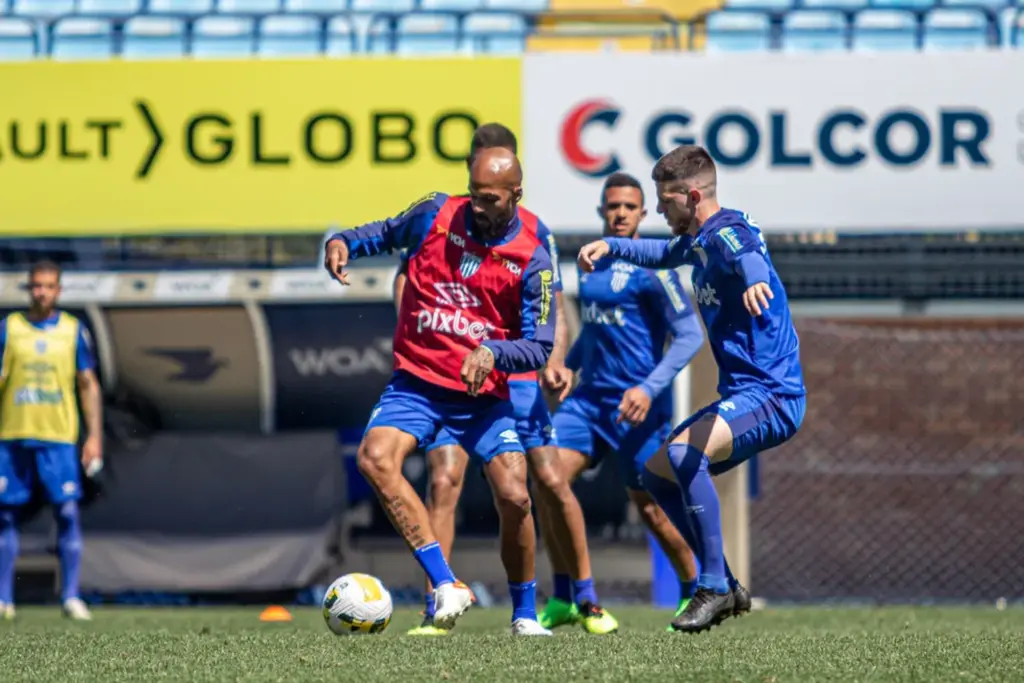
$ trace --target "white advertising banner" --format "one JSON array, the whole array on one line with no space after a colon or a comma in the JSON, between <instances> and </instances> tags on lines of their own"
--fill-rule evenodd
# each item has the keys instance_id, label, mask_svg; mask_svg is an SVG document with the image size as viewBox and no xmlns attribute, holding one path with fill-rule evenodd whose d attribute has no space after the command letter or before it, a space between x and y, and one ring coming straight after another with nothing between
<instances>
[{"instance_id":1,"label":"white advertising banner","mask_svg":"<svg viewBox=\"0 0 1024 683\"><path fill-rule=\"evenodd\" d=\"M558 231L598 231L595 211L604 177L619 169L643 181L649 214L643 226L664 230L664 222L657 214L651 170L658 157L679 144L701 144L715 157L719 171L719 199L723 205L749 212L766 231L921 232L1024 228L1024 51L980 53L692 55L688 54L528 55L524 61L524 126L527 205Z\"/></svg>"}]
</instances>

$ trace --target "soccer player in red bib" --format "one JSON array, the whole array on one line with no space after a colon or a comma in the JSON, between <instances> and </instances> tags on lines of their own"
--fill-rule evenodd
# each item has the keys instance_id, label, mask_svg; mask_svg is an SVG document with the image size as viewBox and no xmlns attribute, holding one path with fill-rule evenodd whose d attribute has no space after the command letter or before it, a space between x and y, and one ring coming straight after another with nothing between
<instances>
[{"instance_id":1,"label":"soccer player in red bib","mask_svg":"<svg viewBox=\"0 0 1024 683\"><path fill-rule=\"evenodd\" d=\"M401 472L404 459L445 428L466 450L483 460L499 514L501 552L513 605L512 632L517 635L551 635L537 623L535 600L535 533L527 482L527 466L509 394L508 374L542 369L553 347L555 311L552 264L530 221L515 208L522 195L522 173L518 158L507 149L483 149L471 163L469 196L428 195L397 217L333 235L325 247L325 266L340 283L348 285L348 261L402 249L408 249L408 279L403 293L393 345L395 373L372 412L357 458L358 464L396 528L409 545L434 587L435 624L448 631L471 605L471 591L456 581L433 532L424 504Z\"/></svg>"}]
</instances>

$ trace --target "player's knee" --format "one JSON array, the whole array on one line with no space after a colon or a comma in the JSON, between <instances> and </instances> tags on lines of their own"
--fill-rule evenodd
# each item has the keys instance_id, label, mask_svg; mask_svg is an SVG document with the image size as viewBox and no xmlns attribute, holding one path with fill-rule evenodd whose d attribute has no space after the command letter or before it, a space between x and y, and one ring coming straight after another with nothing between
<instances>
[{"instance_id":1,"label":"player's knee","mask_svg":"<svg viewBox=\"0 0 1024 683\"><path fill-rule=\"evenodd\" d=\"M666 524L670 523L664 512L649 494L639 491L631 491L630 495L642 521L649 529L655 530Z\"/></svg>"},{"instance_id":2,"label":"player's knee","mask_svg":"<svg viewBox=\"0 0 1024 683\"><path fill-rule=\"evenodd\" d=\"M455 508L461 493L463 480L461 475L447 471L431 471L429 497L434 507L445 508Z\"/></svg>"},{"instance_id":3,"label":"player's knee","mask_svg":"<svg viewBox=\"0 0 1024 683\"><path fill-rule=\"evenodd\" d=\"M505 482L494 490L495 503L500 516L508 518L521 518L531 513L531 499L525 481L510 481Z\"/></svg>"},{"instance_id":4,"label":"player's knee","mask_svg":"<svg viewBox=\"0 0 1024 683\"><path fill-rule=\"evenodd\" d=\"M557 465L549 463L539 467L534 468L532 480L535 495L561 500L572 495L569 483Z\"/></svg>"},{"instance_id":5,"label":"player's knee","mask_svg":"<svg viewBox=\"0 0 1024 683\"><path fill-rule=\"evenodd\" d=\"M401 473L399 469L395 467L394 459L390 449L380 442L364 441L357 453L357 465L360 473L370 481L375 482L386 481Z\"/></svg>"}]
</instances>

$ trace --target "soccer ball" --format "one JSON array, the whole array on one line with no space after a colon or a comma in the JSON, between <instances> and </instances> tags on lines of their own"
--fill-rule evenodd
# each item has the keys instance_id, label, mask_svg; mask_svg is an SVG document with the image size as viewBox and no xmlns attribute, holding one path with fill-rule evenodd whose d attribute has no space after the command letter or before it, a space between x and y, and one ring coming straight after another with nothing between
<instances>
[{"instance_id":1,"label":"soccer ball","mask_svg":"<svg viewBox=\"0 0 1024 683\"><path fill-rule=\"evenodd\" d=\"M328 628L337 635L382 633L390 622L393 610L392 598L389 592L377 578L364 573L352 573L340 577L331 584L324 596L322 603L322 613Z\"/></svg>"}]
</instances>

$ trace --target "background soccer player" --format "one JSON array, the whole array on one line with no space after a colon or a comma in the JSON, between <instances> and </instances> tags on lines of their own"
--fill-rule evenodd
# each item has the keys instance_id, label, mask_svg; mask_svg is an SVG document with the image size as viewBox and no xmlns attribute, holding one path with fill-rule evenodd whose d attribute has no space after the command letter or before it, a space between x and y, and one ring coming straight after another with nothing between
<instances>
[{"instance_id":1,"label":"background soccer player","mask_svg":"<svg viewBox=\"0 0 1024 683\"><path fill-rule=\"evenodd\" d=\"M2 355L0 401L0 617L11 619L15 614L13 587L18 550L17 511L30 500L36 477L53 506L58 531L57 547L61 570L63 613L75 620L91 620L90 612L79 596L79 574L82 546L78 501L81 497L81 484L78 465L79 405L86 420L87 436L80 457L87 472L95 472L102 463L102 404L91 341L85 328L74 316L56 309L61 287L61 271L56 264L45 262L33 266L29 275L30 309L25 313L12 313L0 322L0 351Z\"/></svg>"},{"instance_id":2,"label":"background soccer player","mask_svg":"<svg viewBox=\"0 0 1024 683\"><path fill-rule=\"evenodd\" d=\"M520 215L516 207L522 195L522 173L517 157L506 149L486 149L473 158L468 198L431 194L395 218L337 234L326 246L326 267L343 285L348 283L348 260L408 248L408 271L394 341L395 373L374 409L357 455L359 468L374 489L396 529L404 537L435 588L435 622L448 630L472 603L469 589L457 584L433 532L426 509L401 471L402 461L444 426L466 450L483 459L499 515L501 551L513 604L512 632L519 635L551 635L536 622L534 566L536 540L527 483L527 467L511 404L506 374L543 368L553 347L555 309L552 264L534 229L523 227L532 219Z\"/></svg>"},{"instance_id":3,"label":"background soccer player","mask_svg":"<svg viewBox=\"0 0 1024 683\"><path fill-rule=\"evenodd\" d=\"M604 259L592 273L580 275L581 332L568 357L569 369L561 381L571 384L573 371L582 370L581 381L553 418L560 445L560 460L568 478L574 480L610 449L618 460L629 497L675 567L683 587L680 613L696 588L697 571L693 555L680 533L641 484L642 465L659 450L671 431L672 405L671 382L702 346L704 336L675 271L651 271L620 260ZM641 184L628 174L614 173L604 183L598 213L603 221L603 234L609 237L635 238L646 212ZM565 567L555 563L555 593L541 614L541 625L551 628L575 621L576 615ZM668 500L683 514L684 501L678 491ZM549 533L542 515L541 530Z\"/></svg>"},{"instance_id":4,"label":"background soccer player","mask_svg":"<svg viewBox=\"0 0 1024 683\"><path fill-rule=\"evenodd\" d=\"M537 372L510 375L509 388L517 422L517 429L527 451L534 496L538 506L548 554L564 573L565 584L573 586L579 605L573 604L574 617L590 633L611 633L619 627L617 621L599 605L591 571L582 509L558 461L554 432L546 403L538 385ZM450 559L455 533L455 517L468 463L468 454L447 430L442 430L425 447L430 475L426 506L431 524L446 559ZM545 225L523 207L517 207L520 214L531 216L535 222L538 240L547 250L553 265L553 288L558 306L554 347L544 372L545 377L556 384L563 400L571 385L561 381L568 338L567 325L564 318L557 250L553 236ZM471 139L469 166L479 150L501 148L517 153L517 139L511 130L497 122L479 126ZM428 578L423 622L409 631L409 635L443 635L447 632L435 625L433 596ZM394 284L395 306L399 308L406 281L406 256L404 252Z\"/></svg>"},{"instance_id":5,"label":"background soccer player","mask_svg":"<svg viewBox=\"0 0 1024 683\"><path fill-rule=\"evenodd\" d=\"M589 272L607 254L645 267L674 268L684 264L692 265L693 286L718 369L720 399L701 409L675 429L668 445L647 463L644 480L649 491L662 503L663 481L675 478L689 505L689 519L672 519L681 530L689 531L701 568L698 590L686 609L672 623L677 630L692 632L708 629L738 610L749 609L749 597L731 575L724 557L719 500L710 476L725 472L760 452L782 444L796 433L804 418L806 402L797 335L792 322L785 290L772 264L760 229L744 214L720 207L717 198L717 179L715 165L705 148L685 144L664 155L652 170L658 193L658 207L677 237L670 241L607 239L586 245L579 254L580 267Z\"/></svg>"}]
</instances>

